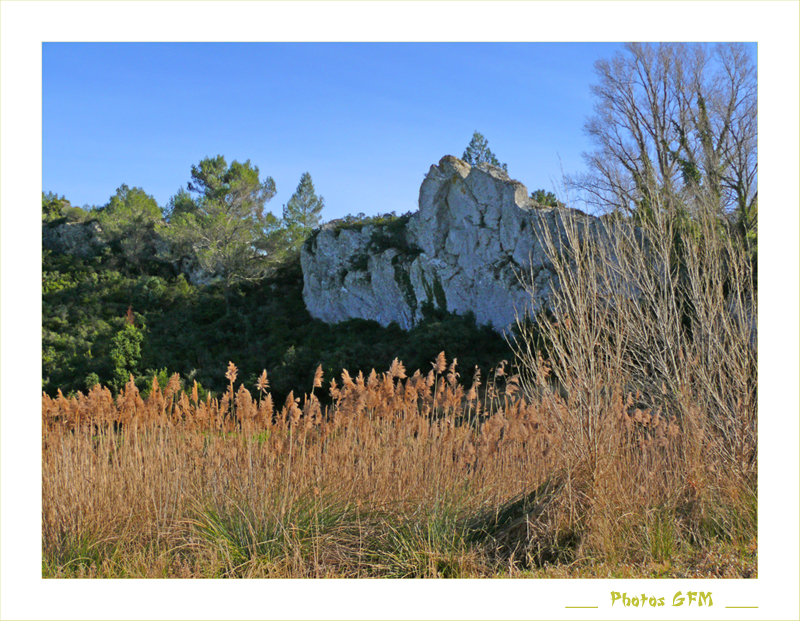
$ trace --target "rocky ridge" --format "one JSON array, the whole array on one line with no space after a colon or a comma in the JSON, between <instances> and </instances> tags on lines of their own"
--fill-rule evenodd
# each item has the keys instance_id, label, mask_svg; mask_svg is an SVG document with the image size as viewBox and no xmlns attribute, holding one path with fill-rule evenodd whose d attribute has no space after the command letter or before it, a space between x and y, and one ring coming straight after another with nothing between
<instances>
[{"instance_id":1,"label":"rocky ridge","mask_svg":"<svg viewBox=\"0 0 800 621\"><path fill-rule=\"evenodd\" d=\"M563 209L540 207L530 199L525 185L509 178L503 170L483 163L473 167L453 156L445 156L438 164L431 167L420 189L418 212L386 225L345 226L336 222L326 224L307 241L301 252L304 281L303 297L311 315L331 324L351 318L373 319L386 326L394 321L407 330L421 319L423 303L461 314L473 312L478 323L504 331L514 325L517 314L539 310L546 303L554 284L554 275L536 234L539 227L547 227L555 238L560 237ZM535 282L533 298L519 283L520 275Z\"/></svg>"}]
</instances>

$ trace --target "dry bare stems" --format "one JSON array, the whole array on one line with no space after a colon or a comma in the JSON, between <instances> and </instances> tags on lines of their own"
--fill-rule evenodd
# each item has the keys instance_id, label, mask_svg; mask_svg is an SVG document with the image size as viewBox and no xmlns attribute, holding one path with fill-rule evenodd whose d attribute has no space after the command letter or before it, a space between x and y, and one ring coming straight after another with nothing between
<instances>
[{"instance_id":1,"label":"dry bare stems","mask_svg":"<svg viewBox=\"0 0 800 621\"><path fill-rule=\"evenodd\" d=\"M608 548L614 537L596 535L616 529L612 524L601 525L603 514L643 516L642 507L667 514L670 528L689 530L699 540L711 522L730 534L732 521L746 522L754 533L757 484L757 341L755 332L757 309L753 268L744 243L727 230L716 209L697 200L690 219L669 202L653 206L652 214L636 220L607 215L598 221L573 211L563 211L558 235L543 226L538 233L560 285L552 297L552 314L517 320L520 336L513 345L529 392L551 407L570 472L575 474L572 495L598 547ZM546 342L550 355L545 361L535 343ZM533 293L533 282L523 283Z\"/></svg>"}]
</instances>

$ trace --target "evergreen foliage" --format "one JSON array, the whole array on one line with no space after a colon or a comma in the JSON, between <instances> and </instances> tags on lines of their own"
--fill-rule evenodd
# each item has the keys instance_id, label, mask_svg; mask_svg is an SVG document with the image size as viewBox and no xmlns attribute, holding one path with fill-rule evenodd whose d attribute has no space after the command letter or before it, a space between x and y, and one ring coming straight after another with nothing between
<instances>
[{"instance_id":1,"label":"evergreen foliage","mask_svg":"<svg viewBox=\"0 0 800 621\"><path fill-rule=\"evenodd\" d=\"M111 344L110 357L112 364L112 379L111 383L118 391L129 381L129 377L134 376L138 373L138 367L141 357L141 345L144 335L131 323L127 323L113 338Z\"/></svg>"},{"instance_id":2,"label":"evergreen foliage","mask_svg":"<svg viewBox=\"0 0 800 621\"><path fill-rule=\"evenodd\" d=\"M125 259L137 270L141 270L143 262L154 258L155 232L162 221L162 212L154 198L138 187L130 188L124 183L105 205L97 213L104 239L111 244L118 244Z\"/></svg>"},{"instance_id":3,"label":"evergreen foliage","mask_svg":"<svg viewBox=\"0 0 800 621\"><path fill-rule=\"evenodd\" d=\"M295 192L283 209L283 217L286 234L287 246L296 251L314 229L318 227L321 221L321 212L324 207L324 200L323 196L317 196L311 176L307 171L302 176Z\"/></svg>"},{"instance_id":4,"label":"evergreen foliage","mask_svg":"<svg viewBox=\"0 0 800 621\"><path fill-rule=\"evenodd\" d=\"M70 202L63 196L59 197L57 194L50 192L42 192L42 218L43 222L49 222L61 218L64 214L64 210L71 208Z\"/></svg>"},{"instance_id":5,"label":"evergreen foliage","mask_svg":"<svg viewBox=\"0 0 800 621\"><path fill-rule=\"evenodd\" d=\"M191 194L181 187L176 195L171 197L164 211L167 219L170 220L177 218L184 214L194 214L197 210L197 205Z\"/></svg>"},{"instance_id":6,"label":"evergreen foliage","mask_svg":"<svg viewBox=\"0 0 800 621\"><path fill-rule=\"evenodd\" d=\"M499 162L488 146L488 142L483 135L476 130L470 142L461 159L473 166L483 163L487 163L493 166L499 167L507 173L507 165Z\"/></svg>"},{"instance_id":7,"label":"evergreen foliage","mask_svg":"<svg viewBox=\"0 0 800 621\"><path fill-rule=\"evenodd\" d=\"M539 206L548 207L564 207L564 203L558 200L556 196L553 192L548 192L543 189L539 189L531 193L531 199L536 202Z\"/></svg>"},{"instance_id":8,"label":"evergreen foliage","mask_svg":"<svg viewBox=\"0 0 800 621\"><path fill-rule=\"evenodd\" d=\"M224 287L226 302L230 301L232 288L235 284L261 278L265 274L273 245L272 236L280 226L277 219L264 211L264 205L277 193L272 177L260 180L258 167L252 166L248 160L244 163L233 161L229 167L222 155L212 158L206 158L192 168L188 190L196 194L193 209L182 190L171 202L173 214L166 235L181 252L193 255L205 271L219 277Z\"/></svg>"}]
</instances>

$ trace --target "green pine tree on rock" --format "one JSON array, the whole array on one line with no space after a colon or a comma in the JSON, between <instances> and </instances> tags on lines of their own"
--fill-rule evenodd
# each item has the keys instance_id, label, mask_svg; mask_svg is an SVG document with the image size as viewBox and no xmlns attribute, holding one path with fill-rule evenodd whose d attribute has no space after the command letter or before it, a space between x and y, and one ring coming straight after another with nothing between
<instances>
[{"instance_id":1,"label":"green pine tree on rock","mask_svg":"<svg viewBox=\"0 0 800 621\"><path fill-rule=\"evenodd\" d=\"M494 154L488 147L488 142L483 135L475 131L471 140L461 159L473 166L483 163L487 163L493 166L500 168L507 173L507 164L499 162Z\"/></svg>"}]
</instances>

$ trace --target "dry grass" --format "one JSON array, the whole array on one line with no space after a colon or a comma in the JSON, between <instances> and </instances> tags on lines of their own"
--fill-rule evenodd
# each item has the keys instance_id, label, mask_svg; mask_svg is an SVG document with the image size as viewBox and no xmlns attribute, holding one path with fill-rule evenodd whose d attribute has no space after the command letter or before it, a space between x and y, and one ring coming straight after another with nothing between
<instances>
[{"instance_id":1,"label":"dry grass","mask_svg":"<svg viewBox=\"0 0 800 621\"><path fill-rule=\"evenodd\" d=\"M341 386L331 383L334 405L323 410L313 393L274 409L264 384L257 400L242 386L218 399L200 400L180 390L177 376L163 392L156 383L144 400L131 382L116 399L99 385L86 396L43 398L43 571L45 576L164 577L487 577L571 562L576 571L590 562L651 563L696 552L708 541L746 542L755 535L754 515L742 514L737 494L742 492L721 469L707 463L700 478L680 463L687 451L687 439L677 423L632 408L632 398L616 394L606 433L617 440L592 472L571 433L564 433L566 420L578 420L568 403L556 397L533 402L522 397L517 377L495 372L487 388L466 391L457 383L455 362L443 369L442 358L430 374L407 377L399 362L386 374L352 378L344 371ZM710 510L722 522L718 532L707 528ZM710 490L730 495L710 500L704 495Z\"/></svg>"}]
</instances>

